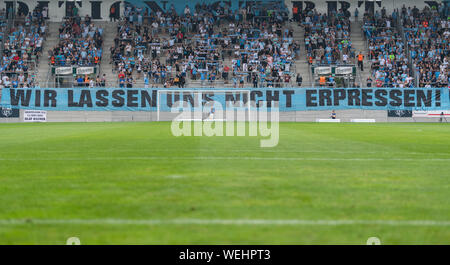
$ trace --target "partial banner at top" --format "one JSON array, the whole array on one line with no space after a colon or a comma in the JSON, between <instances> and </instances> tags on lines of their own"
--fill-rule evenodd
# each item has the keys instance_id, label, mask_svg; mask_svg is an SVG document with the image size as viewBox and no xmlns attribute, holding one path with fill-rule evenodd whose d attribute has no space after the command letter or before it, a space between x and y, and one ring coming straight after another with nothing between
<instances>
[{"instance_id":1,"label":"partial banner at top","mask_svg":"<svg viewBox=\"0 0 450 265\"><path fill-rule=\"evenodd\" d=\"M191 1L181 0L167 0L163 1L147 0L126 0L125 5L131 4L133 7L148 8L155 12L159 11L163 12L167 12L173 9L179 14L183 14L185 8L187 5L190 9L192 15L193 14L196 6L205 4L213 6L212 10L217 10L217 7L227 7L231 10L237 10L249 4L254 6L254 11L260 7L271 7L280 11L288 12L284 1L264 0L252 1L230 0L225 1L211 0L195 0ZM313 3L309 4L305 4L310 7Z\"/></svg>"},{"instance_id":2,"label":"partial banner at top","mask_svg":"<svg viewBox=\"0 0 450 265\"><path fill-rule=\"evenodd\" d=\"M343 109L392 110L431 110L450 109L450 97L448 88L326 88L241 88L237 89L227 88L206 89L202 88L190 88L185 90L173 89L159 89L129 88L82 88L4 88L2 91L1 106L7 108L34 109L38 110L73 111L85 110L90 111L169 111L173 104L178 101L183 101L187 104L194 104L198 102L206 103L212 101L218 102L225 106L229 103L238 101L244 104L250 99L250 106L258 108L261 102L266 101L270 108L270 102L278 102L279 111L305 111Z\"/></svg>"}]
</instances>

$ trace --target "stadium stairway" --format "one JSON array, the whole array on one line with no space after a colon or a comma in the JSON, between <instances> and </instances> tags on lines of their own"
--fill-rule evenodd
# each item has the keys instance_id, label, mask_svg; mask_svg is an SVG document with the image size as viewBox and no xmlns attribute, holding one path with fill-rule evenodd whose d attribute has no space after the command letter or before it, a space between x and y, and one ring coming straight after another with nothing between
<instances>
[{"instance_id":1,"label":"stadium stairway","mask_svg":"<svg viewBox=\"0 0 450 265\"><path fill-rule=\"evenodd\" d=\"M49 51L58 44L59 38L59 30L60 23L54 22L48 22L48 33L45 42L44 42L42 54L39 61L38 68L36 72L36 79L35 79L40 87L53 87L53 84L49 84L49 78L50 64Z\"/></svg>"},{"instance_id":2,"label":"stadium stairway","mask_svg":"<svg viewBox=\"0 0 450 265\"><path fill-rule=\"evenodd\" d=\"M112 57L111 56L110 49L114 44L114 39L116 34L117 26L117 22L96 22L97 26L102 27L103 29L103 54L102 59L100 65L100 75L105 74L106 82L106 86L117 86L117 82L118 78L116 73L112 71L113 68L111 62Z\"/></svg>"},{"instance_id":3,"label":"stadium stairway","mask_svg":"<svg viewBox=\"0 0 450 265\"><path fill-rule=\"evenodd\" d=\"M293 30L294 41L298 41L300 44L300 55L298 59L297 57L296 64L296 71L302 76L303 80L302 87L309 87L313 86L310 73L310 66L307 61L305 50L306 50L305 46L304 37L304 28L299 25L298 23L294 22L290 22L291 25ZM296 75L294 78L294 82L295 84L295 79Z\"/></svg>"},{"instance_id":4,"label":"stadium stairway","mask_svg":"<svg viewBox=\"0 0 450 265\"><path fill-rule=\"evenodd\" d=\"M366 41L363 36L362 26L362 22L360 21L352 21L351 24L351 33L350 37L352 42L352 44L355 49L355 54L357 55L361 50L364 55L363 66L364 64L364 71L360 71L359 67L358 69L357 67L357 73L360 78L359 82L361 87L365 87L366 85L366 79L371 75L370 70L371 65L368 54L368 51L366 47ZM357 63L356 58L355 61Z\"/></svg>"}]
</instances>

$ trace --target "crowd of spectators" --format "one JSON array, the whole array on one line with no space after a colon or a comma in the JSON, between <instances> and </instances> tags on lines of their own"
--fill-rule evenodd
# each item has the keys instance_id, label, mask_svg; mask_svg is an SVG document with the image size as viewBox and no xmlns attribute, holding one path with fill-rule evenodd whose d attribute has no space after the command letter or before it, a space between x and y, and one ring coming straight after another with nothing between
<instances>
[{"instance_id":1,"label":"crowd of spectators","mask_svg":"<svg viewBox=\"0 0 450 265\"><path fill-rule=\"evenodd\" d=\"M448 68L449 61L450 19L441 16L436 8L425 7L421 12L417 7L409 8L403 7L401 11L402 23L412 62L416 69L418 84L419 87L444 87L449 85L449 79Z\"/></svg>"},{"instance_id":2,"label":"crowd of spectators","mask_svg":"<svg viewBox=\"0 0 450 265\"><path fill-rule=\"evenodd\" d=\"M305 30L305 34L304 38L305 42L306 55L309 63L314 64L328 65L335 64L343 64L354 63L355 53L350 37L350 26L349 13L346 13L341 9L336 12L332 12L328 15L319 13L315 9L304 13L300 13L300 18Z\"/></svg>"},{"instance_id":3,"label":"crowd of spectators","mask_svg":"<svg viewBox=\"0 0 450 265\"><path fill-rule=\"evenodd\" d=\"M392 15L388 15L384 7L380 12L376 11L373 15L366 12L363 18L363 29L368 42L368 46L369 58L372 64L371 69L372 77L368 80L368 84L374 84L378 87L414 87L414 79L411 74L411 70L408 64L408 58L406 54L406 49L401 35L396 27L397 23L398 15L395 10Z\"/></svg>"},{"instance_id":4,"label":"crowd of spectators","mask_svg":"<svg viewBox=\"0 0 450 265\"><path fill-rule=\"evenodd\" d=\"M0 26L2 34L0 36L2 48L0 66L0 87L31 87L35 86L34 74L40 57L47 30L45 19L45 15L41 9L37 8L21 19L10 25L7 24L6 18L3 11Z\"/></svg>"},{"instance_id":5,"label":"crowd of spectators","mask_svg":"<svg viewBox=\"0 0 450 265\"><path fill-rule=\"evenodd\" d=\"M94 66L100 63L102 56L102 47L103 39L102 35L103 31L102 28L95 26L92 22L90 17L87 14L83 19L79 16L69 17L62 23L59 29L59 43L54 48L49 51L50 60L52 65L57 66Z\"/></svg>"},{"instance_id":6,"label":"crowd of spectators","mask_svg":"<svg viewBox=\"0 0 450 265\"><path fill-rule=\"evenodd\" d=\"M248 83L252 83L255 88L259 84L265 86L280 86L284 83L289 83L291 79L295 74L294 64L300 53L300 47L299 43L294 41L293 36L293 30L287 27L282 23L276 23L272 24L264 23L246 23L238 24L235 28L229 27L230 32L227 32L231 39L226 48L232 54L232 74L234 78L233 82L237 83L238 78L241 88L246 77Z\"/></svg>"},{"instance_id":7,"label":"crowd of spectators","mask_svg":"<svg viewBox=\"0 0 450 265\"><path fill-rule=\"evenodd\" d=\"M3 50L3 44L5 39L7 28L7 20L6 13L5 9L1 9L3 10L0 10L0 55Z\"/></svg>"},{"instance_id":8,"label":"crowd of spectators","mask_svg":"<svg viewBox=\"0 0 450 265\"><path fill-rule=\"evenodd\" d=\"M111 61L113 68L117 71L119 86L132 86L136 79L143 79L146 86L151 85L175 86L183 87L188 80L198 80L203 85L213 84L220 80L227 83L232 81L235 86L243 86L245 82L255 85L259 83L267 83L271 85L287 82L291 79L294 60L298 56L300 44L293 42L293 31L285 26L286 18L282 13L271 9L261 13L261 9L244 8L232 12L228 5L204 5L197 5L192 12L187 5L182 14L177 14L172 6L167 13L149 13L145 10L128 6L118 25L117 32L111 52Z\"/></svg>"}]
</instances>

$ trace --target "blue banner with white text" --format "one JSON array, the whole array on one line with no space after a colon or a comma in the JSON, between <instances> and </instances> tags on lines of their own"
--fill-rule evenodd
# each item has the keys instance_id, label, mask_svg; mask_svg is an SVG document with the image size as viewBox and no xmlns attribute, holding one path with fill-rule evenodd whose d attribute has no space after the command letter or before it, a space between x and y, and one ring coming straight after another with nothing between
<instances>
[{"instance_id":1,"label":"blue banner with white text","mask_svg":"<svg viewBox=\"0 0 450 265\"><path fill-rule=\"evenodd\" d=\"M431 110L450 109L449 88L306 88L214 88L208 89L202 88L179 90L181 89L135 88L4 88L2 91L1 106L7 108L13 108L55 111L154 111L168 111L177 102L181 101L193 107L214 101L226 106L233 105L248 106L248 99L251 107L259 108L262 101L268 102L268 107L271 107L271 102L277 102L280 111L302 111L352 109L383 110Z\"/></svg>"}]
</instances>

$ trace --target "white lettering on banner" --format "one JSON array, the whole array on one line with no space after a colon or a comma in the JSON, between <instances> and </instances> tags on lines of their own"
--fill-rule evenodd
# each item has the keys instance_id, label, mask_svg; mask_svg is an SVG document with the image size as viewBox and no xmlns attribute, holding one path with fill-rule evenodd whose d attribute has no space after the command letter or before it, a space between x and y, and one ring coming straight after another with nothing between
<instances>
[{"instance_id":1,"label":"white lettering on banner","mask_svg":"<svg viewBox=\"0 0 450 265\"><path fill-rule=\"evenodd\" d=\"M72 73L72 67L58 67L56 68L55 69L55 74L61 75L70 74Z\"/></svg>"},{"instance_id":2,"label":"white lettering on banner","mask_svg":"<svg viewBox=\"0 0 450 265\"><path fill-rule=\"evenodd\" d=\"M94 68L92 67L78 67L76 71L77 74L90 74L94 73Z\"/></svg>"},{"instance_id":3,"label":"white lettering on banner","mask_svg":"<svg viewBox=\"0 0 450 265\"><path fill-rule=\"evenodd\" d=\"M37 110L25 110L24 113L24 117L23 121L26 122L46 122L47 120L47 111Z\"/></svg>"},{"instance_id":4,"label":"white lettering on banner","mask_svg":"<svg viewBox=\"0 0 450 265\"><path fill-rule=\"evenodd\" d=\"M441 115L446 116L450 116L450 110L435 110L431 111L413 111L412 114L413 117L432 117L430 118L436 117L440 117Z\"/></svg>"},{"instance_id":5,"label":"white lettering on banner","mask_svg":"<svg viewBox=\"0 0 450 265\"><path fill-rule=\"evenodd\" d=\"M336 68L335 69L335 74L351 74L353 72L353 68L351 67L338 67Z\"/></svg>"}]
</instances>

